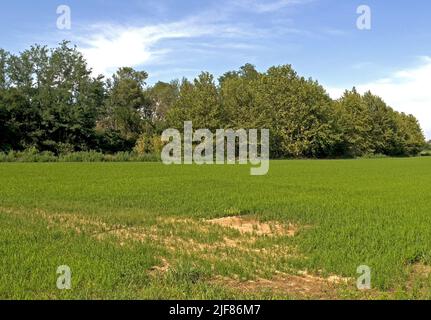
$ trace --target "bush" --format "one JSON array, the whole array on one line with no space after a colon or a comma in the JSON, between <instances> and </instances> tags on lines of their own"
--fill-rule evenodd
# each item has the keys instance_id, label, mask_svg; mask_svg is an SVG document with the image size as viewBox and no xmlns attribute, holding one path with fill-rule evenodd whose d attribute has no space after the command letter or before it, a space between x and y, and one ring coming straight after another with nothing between
<instances>
[{"instance_id":1,"label":"bush","mask_svg":"<svg viewBox=\"0 0 431 320\"><path fill-rule=\"evenodd\" d=\"M161 162L161 158L160 154L142 154L144 155L139 155L136 160L136 161L143 162Z\"/></svg>"},{"instance_id":2,"label":"bush","mask_svg":"<svg viewBox=\"0 0 431 320\"><path fill-rule=\"evenodd\" d=\"M72 144L64 143L58 143L56 147L57 153L60 154L66 154L73 153L75 150L74 146Z\"/></svg>"},{"instance_id":3,"label":"bush","mask_svg":"<svg viewBox=\"0 0 431 320\"><path fill-rule=\"evenodd\" d=\"M161 154L163 149L165 145L165 144L162 140L160 136L154 136L152 139L152 151L151 153L157 154Z\"/></svg>"},{"instance_id":4,"label":"bush","mask_svg":"<svg viewBox=\"0 0 431 320\"><path fill-rule=\"evenodd\" d=\"M105 154L95 151L79 152L75 152L64 154L57 156L52 152L49 151L39 152L35 148L31 148L24 151L17 152L15 151L10 151L7 153L0 153L0 162L160 162L161 158L159 154L139 154L135 152L120 152L113 154Z\"/></svg>"},{"instance_id":5,"label":"bush","mask_svg":"<svg viewBox=\"0 0 431 320\"><path fill-rule=\"evenodd\" d=\"M119 152L117 153L111 157L112 161L117 162L127 162L132 161L133 157L137 157L131 152ZM106 156L105 159L106 161Z\"/></svg>"},{"instance_id":6,"label":"bush","mask_svg":"<svg viewBox=\"0 0 431 320\"><path fill-rule=\"evenodd\" d=\"M54 153L49 151L44 151L37 155L34 155L33 162L56 162L58 161L58 157L56 157Z\"/></svg>"},{"instance_id":7,"label":"bush","mask_svg":"<svg viewBox=\"0 0 431 320\"><path fill-rule=\"evenodd\" d=\"M367 154L359 158L368 159L377 159L388 158L389 156L382 154Z\"/></svg>"},{"instance_id":8,"label":"bush","mask_svg":"<svg viewBox=\"0 0 431 320\"><path fill-rule=\"evenodd\" d=\"M15 152L14 151L10 151L7 153L0 153L0 162L12 162L16 161L15 154Z\"/></svg>"},{"instance_id":9,"label":"bush","mask_svg":"<svg viewBox=\"0 0 431 320\"><path fill-rule=\"evenodd\" d=\"M147 152L149 148L149 141L147 136L145 135L141 135L138 139L134 148L133 151L140 155L143 154L147 153Z\"/></svg>"},{"instance_id":10,"label":"bush","mask_svg":"<svg viewBox=\"0 0 431 320\"><path fill-rule=\"evenodd\" d=\"M100 162L104 161L104 155L101 153L94 151L89 151L87 152L77 152L61 155L60 154L59 161L62 162Z\"/></svg>"},{"instance_id":11,"label":"bush","mask_svg":"<svg viewBox=\"0 0 431 320\"><path fill-rule=\"evenodd\" d=\"M0 162L55 162L58 160L54 153L46 151L39 153L35 147L31 147L23 151L15 152L17 151L10 151L6 154L7 153L0 153Z\"/></svg>"},{"instance_id":12,"label":"bush","mask_svg":"<svg viewBox=\"0 0 431 320\"><path fill-rule=\"evenodd\" d=\"M16 155L19 160L19 161L26 162L36 162L38 157L38 151L36 147L32 147L28 148L22 152L18 152Z\"/></svg>"},{"instance_id":13,"label":"bush","mask_svg":"<svg viewBox=\"0 0 431 320\"><path fill-rule=\"evenodd\" d=\"M145 134L142 134L138 139L135 146L133 150L136 154L140 155L153 154L159 154L161 153L164 146L164 144L162 141L160 136L149 136Z\"/></svg>"}]
</instances>

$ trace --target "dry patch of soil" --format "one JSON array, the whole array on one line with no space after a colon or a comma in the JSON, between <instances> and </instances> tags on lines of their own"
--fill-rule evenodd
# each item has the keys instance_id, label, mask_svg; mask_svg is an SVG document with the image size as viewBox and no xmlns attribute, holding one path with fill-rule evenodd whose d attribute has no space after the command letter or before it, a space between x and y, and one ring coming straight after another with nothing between
<instances>
[{"instance_id":1,"label":"dry patch of soil","mask_svg":"<svg viewBox=\"0 0 431 320\"><path fill-rule=\"evenodd\" d=\"M293 298L306 299L335 299L339 296L338 293L341 287L346 287L351 284L353 280L350 278L345 278L338 276L333 276L325 278L319 276L311 275L304 271L297 274L298 275L279 274L271 279L264 279L260 278L255 280L246 281L242 281L234 279L221 277L217 278L214 282L220 285L223 285L239 291L250 293L254 293L271 292Z\"/></svg>"},{"instance_id":2,"label":"dry patch of soil","mask_svg":"<svg viewBox=\"0 0 431 320\"><path fill-rule=\"evenodd\" d=\"M334 276L326 278L309 274L305 272L300 272L295 275L280 273L274 270L271 261L277 262L280 258L297 258L301 255L292 247L283 245L253 246L259 239L267 237L294 237L300 228L292 224L286 225L275 222L261 222L251 217L243 217L237 216L211 220L202 222L191 219L159 218L155 224L139 226L129 226L118 224L110 224L96 218L66 213L49 213L43 210L18 210L10 209L7 213L33 215L46 221L48 229L61 228L90 236L99 241L114 239L121 247L130 242L150 242L160 245L175 254L179 252L198 253L200 257L215 263L221 259L228 261L246 259L253 261L263 261L267 263L255 265L257 275L264 271L276 274L272 279L259 278L253 281L242 281L230 278L217 277L212 282L244 292L255 293L270 291L289 297L325 299L337 298L337 289L349 283L351 279ZM201 242L188 236L188 230L203 234L211 232L222 234L223 229L215 230L212 225L233 229L239 231L239 236L230 235L222 236L222 240L212 243ZM173 266L164 257L160 257L161 263L149 270L150 276L159 277L167 273ZM174 266L176 261L171 261Z\"/></svg>"},{"instance_id":3,"label":"dry patch of soil","mask_svg":"<svg viewBox=\"0 0 431 320\"><path fill-rule=\"evenodd\" d=\"M177 219L169 217L159 218L156 224L145 226L129 226L118 224L110 224L96 218L91 218L69 213L49 213L40 209L28 210L2 208L3 211L12 214L27 214L36 216L47 221L47 229L60 228L68 230L72 230L78 234L86 234L97 240L102 241L112 238L117 239L120 246L124 246L128 242L153 242L162 245L171 251L176 252L180 249L184 249L190 252L210 251L219 249L230 248L242 251L254 251L257 253L264 253L265 249L252 249L249 247L255 243L256 238L249 236L243 236L233 239L226 237L221 241L213 243L203 243L190 238L184 235L180 235L174 230L190 230L204 234L210 232L211 227L207 224L190 219ZM273 230L280 233L282 229L281 226L276 225L270 227L269 224L262 224L257 227L258 235L266 234ZM252 220L250 223L242 226L242 230L252 230L252 228L256 228ZM171 230L169 234L161 231L163 228Z\"/></svg>"},{"instance_id":4,"label":"dry patch of soil","mask_svg":"<svg viewBox=\"0 0 431 320\"><path fill-rule=\"evenodd\" d=\"M283 236L294 237L299 229L295 225L291 224L287 226L275 222L265 223L249 217L239 216L233 216L231 217L227 217L210 220L207 220L208 223L220 226L222 227L234 229L238 231L242 234L254 234L258 236Z\"/></svg>"},{"instance_id":5,"label":"dry patch of soil","mask_svg":"<svg viewBox=\"0 0 431 320\"><path fill-rule=\"evenodd\" d=\"M423 264L424 263L417 263L413 265L412 264L411 272L414 277L424 278L428 278L431 274L431 266Z\"/></svg>"},{"instance_id":6,"label":"dry patch of soil","mask_svg":"<svg viewBox=\"0 0 431 320\"><path fill-rule=\"evenodd\" d=\"M164 274L170 270L171 266L169 262L164 258L162 256L161 261L161 265L155 266L150 269L150 274L154 276L158 276L162 274Z\"/></svg>"},{"instance_id":7,"label":"dry patch of soil","mask_svg":"<svg viewBox=\"0 0 431 320\"><path fill-rule=\"evenodd\" d=\"M419 262L411 265L409 270L410 274L407 280L406 287L409 292L414 292L418 295L422 297L427 297L428 300L430 296L428 285L428 280L431 275L431 266Z\"/></svg>"}]
</instances>

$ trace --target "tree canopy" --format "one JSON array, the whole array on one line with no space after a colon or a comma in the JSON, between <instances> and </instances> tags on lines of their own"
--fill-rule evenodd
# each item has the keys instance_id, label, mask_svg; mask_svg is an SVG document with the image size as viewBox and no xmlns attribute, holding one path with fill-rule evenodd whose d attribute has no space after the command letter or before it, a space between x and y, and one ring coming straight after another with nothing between
<instances>
[{"instance_id":1,"label":"tree canopy","mask_svg":"<svg viewBox=\"0 0 431 320\"><path fill-rule=\"evenodd\" d=\"M413 116L395 111L379 97L369 92L362 95L355 88L346 91L340 99L334 101L317 81L299 76L290 65L275 66L264 72L259 72L252 64L246 64L237 71L229 71L216 80L212 74L203 71L195 80L175 80L169 83L159 82L152 86L147 86L148 73L128 67L121 68L110 78L106 79L102 76L94 77L82 54L66 41L53 49L37 45L15 55L0 49L0 151L21 150L32 147L42 151L51 151L58 154L70 151L98 150L107 153L132 150L136 144L158 136L167 128L182 128L184 121L193 121L194 128L223 129L269 129L271 133L271 157L276 158L288 157L302 158L355 157L376 154L395 156L414 156L426 147L425 139L417 119Z\"/></svg>"}]
</instances>

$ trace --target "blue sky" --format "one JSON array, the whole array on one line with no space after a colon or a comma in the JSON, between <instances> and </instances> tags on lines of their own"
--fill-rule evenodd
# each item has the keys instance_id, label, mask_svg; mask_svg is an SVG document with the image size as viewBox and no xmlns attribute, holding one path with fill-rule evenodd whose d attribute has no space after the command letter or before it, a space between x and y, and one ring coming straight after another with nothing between
<instances>
[{"instance_id":1,"label":"blue sky","mask_svg":"<svg viewBox=\"0 0 431 320\"><path fill-rule=\"evenodd\" d=\"M216 1L190 0L95 0L45 1L15 0L2 3L0 13L0 47L12 52L17 52L36 42L53 46L63 39L70 40L81 48L89 63L96 73L110 74L119 66L130 66L146 70L150 75L149 84L161 80L167 81L185 76L191 78L204 70L219 75L249 62L262 71L273 65L290 64L302 75L319 80L333 97L339 96L343 89L356 86L362 91L370 89L381 96L397 110L412 113L419 118L427 136L431 139L431 92L428 88L431 78L431 2L424 0L359 0L220 0ZM71 8L72 28L66 31L57 29L56 22L58 17L56 10L59 5L67 5ZM359 5L367 5L371 8L372 30L358 30L356 26L358 15L356 11Z\"/></svg>"}]
</instances>

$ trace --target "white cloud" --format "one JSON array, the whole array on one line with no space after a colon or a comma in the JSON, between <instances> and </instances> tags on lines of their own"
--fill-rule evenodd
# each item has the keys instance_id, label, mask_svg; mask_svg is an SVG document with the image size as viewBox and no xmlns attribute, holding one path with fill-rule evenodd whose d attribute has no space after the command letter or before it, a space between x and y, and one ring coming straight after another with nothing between
<instances>
[{"instance_id":1,"label":"white cloud","mask_svg":"<svg viewBox=\"0 0 431 320\"><path fill-rule=\"evenodd\" d=\"M157 44L163 40L200 37L220 32L220 28L210 25L203 25L192 20L139 27L107 24L95 25L91 27L86 36L81 36L76 40L79 42L81 50L95 74L111 75L118 67L126 66L130 66L134 67L154 61L170 51L170 48L159 49ZM228 32L231 30L223 30Z\"/></svg>"},{"instance_id":2,"label":"white cloud","mask_svg":"<svg viewBox=\"0 0 431 320\"><path fill-rule=\"evenodd\" d=\"M201 44L210 43L206 50L210 53L220 49L241 50L249 50L253 48L245 40L263 38L280 34L303 34L303 31L292 28L282 28L278 27L264 28L257 27L252 23L246 23L233 19L238 13L238 7L244 10L251 10L258 13L272 12L287 6L306 3L315 0L232 0L216 10L204 10L198 14L183 20L150 25L141 25L137 24L129 25L114 23L101 23L90 26L86 26L75 29L71 35L72 41L78 45L95 75L102 74L109 77L120 67L126 66L137 67L157 63L165 63L169 58L168 54L177 50L184 52L187 48L183 45L184 41L178 42L166 40L192 40L199 39Z\"/></svg>"},{"instance_id":3,"label":"white cloud","mask_svg":"<svg viewBox=\"0 0 431 320\"><path fill-rule=\"evenodd\" d=\"M256 0L236 0L236 4L240 6L249 10L254 11L258 13L267 13L277 11L282 9L290 5L294 5L306 3L313 0L278 0L274 1Z\"/></svg>"},{"instance_id":4,"label":"white cloud","mask_svg":"<svg viewBox=\"0 0 431 320\"><path fill-rule=\"evenodd\" d=\"M412 114L418 118L428 139L431 139L431 57L421 57L422 65L409 69L401 70L387 77L356 86L359 92L363 93L369 90L380 96L392 107L397 111L404 112L408 114ZM328 91L333 98L339 98L343 93L345 88L329 88Z\"/></svg>"},{"instance_id":5,"label":"white cloud","mask_svg":"<svg viewBox=\"0 0 431 320\"><path fill-rule=\"evenodd\" d=\"M141 26L127 26L107 23L94 25L79 32L80 36L76 36L75 40L95 75L101 74L109 76L120 67L127 66L135 67L155 62L160 63L165 61L168 53L177 49L184 50L184 40L180 44L166 43L162 41L177 39L201 39L200 43L205 44L208 39L212 40L219 39L213 46L213 50L224 48L242 50L252 48L239 41L248 38L265 37L270 30L261 30L247 24L235 23L222 23L215 18L204 15L203 16L170 23Z\"/></svg>"}]
</instances>

